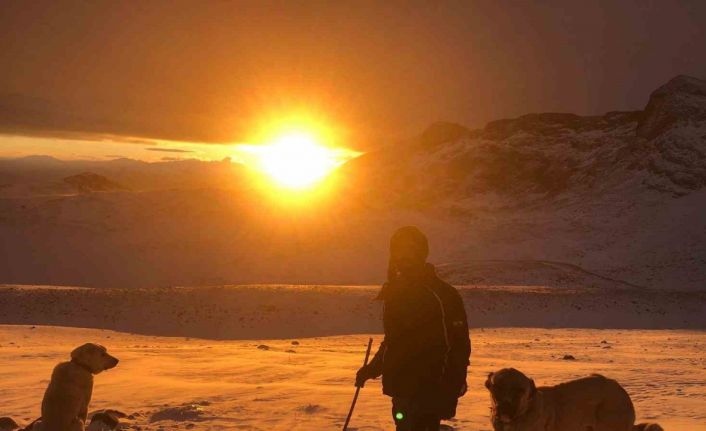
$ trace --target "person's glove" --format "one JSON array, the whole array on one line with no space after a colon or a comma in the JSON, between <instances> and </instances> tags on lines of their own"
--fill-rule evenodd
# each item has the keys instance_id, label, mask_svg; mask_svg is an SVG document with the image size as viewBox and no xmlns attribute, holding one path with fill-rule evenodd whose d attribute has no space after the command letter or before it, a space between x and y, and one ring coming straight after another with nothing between
<instances>
[{"instance_id":1,"label":"person's glove","mask_svg":"<svg viewBox=\"0 0 706 431\"><path fill-rule=\"evenodd\" d=\"M357 373L356 376L355 386L358 387L362 388L367 380L374 378L368 365L367 365L360 368Z\"/></svg>"}]
</instances>

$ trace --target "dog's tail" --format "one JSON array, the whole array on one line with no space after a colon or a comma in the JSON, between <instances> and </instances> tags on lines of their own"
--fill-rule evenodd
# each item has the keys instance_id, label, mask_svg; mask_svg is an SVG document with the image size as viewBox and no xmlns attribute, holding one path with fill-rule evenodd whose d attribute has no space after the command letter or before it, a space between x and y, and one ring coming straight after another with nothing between
<instances>
[{"instance_id":1,"label":"dog's tail","mask_svg":"<svg viewBox=\"0 0 706 431\"><path fill-rule=\"evenodd\" d=\"M664 431L664 430L660 425L653 423L643 423L636 425L633 427L633 431Z\"/></svg>"}]
</instances>

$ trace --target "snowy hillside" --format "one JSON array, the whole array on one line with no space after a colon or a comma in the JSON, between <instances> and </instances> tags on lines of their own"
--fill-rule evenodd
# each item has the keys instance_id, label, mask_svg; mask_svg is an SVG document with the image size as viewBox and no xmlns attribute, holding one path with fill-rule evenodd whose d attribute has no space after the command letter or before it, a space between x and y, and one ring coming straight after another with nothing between
<instances>
[{"instance_id":1,"label":"snowy hillside","mask_svg":"<svg viewBox=\"0 0 706 431\"><path fill-rule=\"evenodd\" d=\"M471 131L452 123L438 123L431 126L417 139L409 143L402 151L396 146L369 153L349 163L345 169L356 173L383 190L384 200L394 197L397 203L413 206L441 205L454 207L461 200L469 207L517 207L557 200L631 192L635 193L633 201L644 198L638 194L646 189L658 190L677 196L682 196L706 186L706 81L680 75L653 92L645 110L632 112L610 112L602 116L588 117L557 113L529 114L518 118L493 121L483 129Z\"/></svg>"},{"instance_id":2,"label":"snowy hillside","mask_svg":"<svg viewBox=\"0 0 706 431\"><path fill-rule=\"evenodd\" d=\"M364 181L366 186L351 182L350 194L362 189L357 198L379 208L397 206L451 218L461 225L454 240L459 246L446 257L459 268L471 260L553 260L571 263L600 274L648 286L706 288L706 140L706 82L680 75L652 93L645 111L608 113L602 116L582 117L571 114L529 114L516 119L493 121L483 129L471 131L454 124L437 123L428 129L420 138L408 143L403 153L392 147L367 154L345 166L350 178Z\"/></svg>"}]
</instances>

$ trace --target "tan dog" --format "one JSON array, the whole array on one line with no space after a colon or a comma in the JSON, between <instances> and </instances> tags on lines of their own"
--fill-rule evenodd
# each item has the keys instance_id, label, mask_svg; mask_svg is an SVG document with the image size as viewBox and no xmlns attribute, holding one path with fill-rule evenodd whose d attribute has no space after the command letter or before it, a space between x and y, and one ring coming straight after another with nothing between
<instances>
[{"instance_id":1,"label":"tan dog","mask_svg":"<svg viewBox=\"0 0 706 431\"><path fill-rule=\"evenodd\" d=\"M495 431L663 431L659 425L653 424L634 425L635 415L633 404L628 394L616 381L599 375L595 375L550 387L536 387L533 380L514 368L506 368L494 373L490 373L485 384L491 395L492 409L491 419Z\"/></svg>"},{"instance_id":2,"label":"tan dog","mask_svg":"<svg viewBox=\"0 0 706 431\"><path fill-rule=\"evenodd\" d=\"M87 343L71 351L71 361L58 364L53 371L49 385L44 395L41 411L42 413L40 429L44 431L83 431L86 420L93 387L93 375L114 367L119 363L118 359L108 354L105 347L95 344Z\"/></svg>"}]
</instances>

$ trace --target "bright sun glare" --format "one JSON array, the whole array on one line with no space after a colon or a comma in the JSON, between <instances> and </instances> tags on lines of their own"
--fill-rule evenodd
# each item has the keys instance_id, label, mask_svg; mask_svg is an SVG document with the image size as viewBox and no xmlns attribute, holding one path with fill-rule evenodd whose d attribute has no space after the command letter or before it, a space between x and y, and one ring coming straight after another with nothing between
<instances>
[{"instance_id":1,"label":"bright sun glare","mask_svg":"<svg viewBox=\"0 0 706 431\"><path fill-rule=\"evenodd\" d=\"M261 172L278 186L295 191L301 191L313 188L338 167L350 159L361 154L347 148L336 148L325 145L320 142L318 134L299 129L295 130L290 129L279 133L268 139L261 145L240 144L236 148L236 158L242 162Z\"/></svg>"},{"instance_id":2,"label":"bright sun glare","mask_svg":"<svg viewBox=\"0 0 706 431\"><path fill-rule=\"evenodd\" d=\"M338 166L339 162L334 152L316 142L313 136L304 132L292 132L281 135L272 144L263 146L260 152L260 163L262 170L283 186L294 189L308 188L323 178Z\"/></svg>"},{"instance_id":3,"label":"bright sun glare","mask_svg":"<svg viewBox=\"0 0 706 431\"><path fill-rule=\"evenodd\" d=\"M265 180L262 184L276 192L276 197L288 199L296 197L297 202L303 197L319 196L319 192L325 192L334 182L325 180L335 170L349 160L363 154L354 150L340 146L340 142L345 141L345 131L326 119L304 111L295 111L287 114L278 113L263 115L263 119L254 125L250 142L235 145L232 157L260 174L261 179ZM289 190L293 193L281 194L282 190Z\"/></svg>"}]
</instances>

